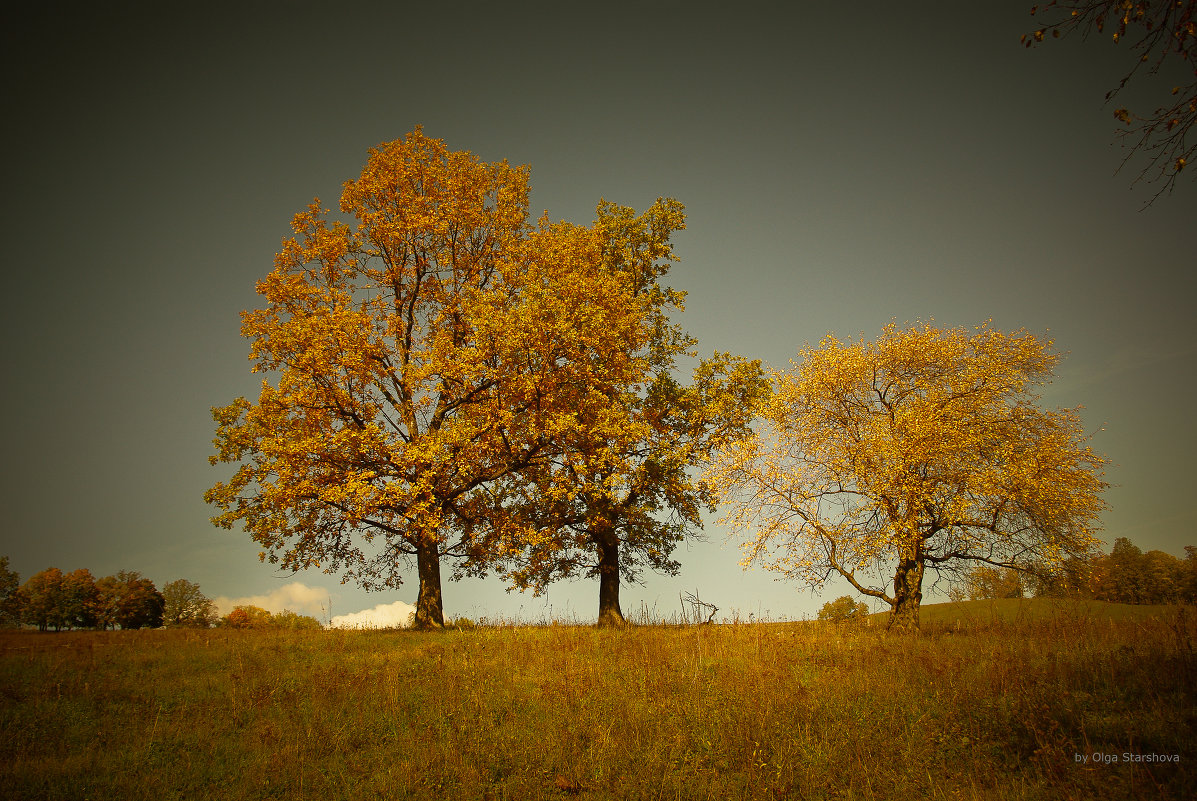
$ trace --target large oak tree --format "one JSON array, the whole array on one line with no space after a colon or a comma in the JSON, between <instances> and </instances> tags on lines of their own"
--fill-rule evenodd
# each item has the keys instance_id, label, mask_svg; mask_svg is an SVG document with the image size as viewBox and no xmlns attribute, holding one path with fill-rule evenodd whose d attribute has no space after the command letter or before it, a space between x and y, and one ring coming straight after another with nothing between
<instances>
[{"instance_id":1,"label":"large oak tree","mask_svg":"<svg viewBox=\"0 0 1197 801\"><path fill-rule=\"evenodd\" d=\"M765 425L754 439L729 444L714 463L709 478L731 501L730 523L747 534L745 560L817 586L840 575L862 594L885 601L892 609L891 628L917 629L925 570L944 572L984 565L1022 569L1054 565L1093 550L1106 461L1087 446L1077 410L1042 409L1035 388L1049 379L1058 360L1050 343L1023 331L1008 335L989 327L941 330L928 324L903 330L891 323L875 342L842 342L829 334L818 347L806 347L790 370L775 372L773 396L759 409ZM869 575L891 576L890 589L869 582Z\"/></svg>"},{"instance_id":2,"label":"large oak tree","mask_svg":"<svg viewBox=\"0 0 1197 801\"><path fill-rule=\"evenodd\" d=\"M601 268L602 232L569 224L528 223L528 170L450 150L419 130L372 151L359 180L346 182L339 209L348 222L331 219L317 201L293 219L294 237L286 242L272 272L257 285L267 307L243 314L242 334L251 340L254 369L269 375L256 402L242 398L213 411L218 427L213 460L240 464L232 480L216 484L205 497L223 511L213 521L226 528L240 523L263 548L260 556L293 571L317 566L372 589L399 586L408 562L415 561L419 580L415 626L442 627L441 565L443 557L461 557L460 567L483 563L477 531L522 531L518 511L494 507L487 486L537 465L567 433L597 415L618 386L638 370L632 355L645 337L643 308L619 274Z\"/></svg>"}]
</instances>

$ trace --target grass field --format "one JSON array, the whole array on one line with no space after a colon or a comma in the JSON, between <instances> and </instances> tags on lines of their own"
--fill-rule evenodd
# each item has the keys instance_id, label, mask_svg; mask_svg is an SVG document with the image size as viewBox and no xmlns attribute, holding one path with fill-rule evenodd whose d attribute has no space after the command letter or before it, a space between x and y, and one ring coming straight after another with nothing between
<instances>
[{"instance_id":1,"label":"grass field","mask_svg":"<svg viewBox=\"0 0 1197 801\"><path fill-rule=\"evenodd\" d=\"M639 626L617 631L574 626L505 626L439 633L324 631L294 633L208 630L0 634L0 796L17 799L140 799L645 798L1076 799L1197 797L1194 610L1024 602L948 604L924 609L924 634L889 637L879 625L846 628L816 623L763 623L705 626Z\"/></svg>"}]
</instances>

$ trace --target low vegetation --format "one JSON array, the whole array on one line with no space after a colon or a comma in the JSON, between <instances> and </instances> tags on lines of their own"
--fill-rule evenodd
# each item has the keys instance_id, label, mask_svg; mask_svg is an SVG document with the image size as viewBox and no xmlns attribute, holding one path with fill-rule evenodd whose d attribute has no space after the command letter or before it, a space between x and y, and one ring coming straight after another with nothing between
<instances>
[{"instance_id":1,"label":"low vegetation","mask_svg":"<svg viewBox=\"0 0 1197 801\"><path fill-rule=\"evenodd\" d=\"M492 798L969 798L1191 798L1197 790L1194 636L1197 618L1191 607L1120 607L1093 602L1012 599L925 607L922 635L895 636L877 624L844 627L822 622L694 626L644 625L612 630L578 626L477 625L437 633L209 629L0 633L0 784L9 798Z\"/></svg>"}]
</instances>

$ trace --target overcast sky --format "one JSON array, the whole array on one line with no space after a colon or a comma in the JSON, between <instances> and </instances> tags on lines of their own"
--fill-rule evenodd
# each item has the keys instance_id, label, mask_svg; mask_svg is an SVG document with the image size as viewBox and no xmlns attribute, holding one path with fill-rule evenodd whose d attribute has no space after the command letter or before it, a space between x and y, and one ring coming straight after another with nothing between
<instances>
[{"instance_id":1,"label":"overcast sky","mask_svg":"<svg viewBox=\"0 0 1197 801\"><path fill-rule=\"evenodd\" d=\"M416 599L416 577L397 592L368 594L316 570L293 575L260 563L248 534L214 528L201 494L232 469L207 465L214 429L209 408L256 392L238 314L260 304L253 283L267 273L293 216L316 196L335 207L342 182L358 176L369 148L419 126L455 149L531 166L533 213L587 224L600 197L642 210L660 195L680 199L689 214L671 284L690 293L682 321L704 352L731 350L778 366L829 331L872 338L892 319L1027 330L1053 338L1067 356L1044 401L1054 406L1080 405L1095 448L1113 460L1104 535L1180 555L1195 537L1194 313L1197 188L1191 179L1143 211L1154 189L1133 186L1134 165L1120 173L1113 107L1102 100L1130 65L1130 51L1103 39L1052 42L1028 52L1018 38L1035 25L1023 0L975 2L726 4L302 3L58 3L7 11L3 34L5 282L3 413L6 427L0 550L24 579L45 568L140 571L159 584L187 577L212 597L245 598L325 616ZM725 613L809 616L843 587L817 595L738 566L739 552L712 517L704 541L679 547L682 575L623 587L623 610L677 611L679 590L697 590ZM541 599L510 593L494 579L445 585L446 614L595 617L595 582L562 583ZM1126 97L1149 111L1174 83L1161 76Z\"/></svg>"}]
</instances>

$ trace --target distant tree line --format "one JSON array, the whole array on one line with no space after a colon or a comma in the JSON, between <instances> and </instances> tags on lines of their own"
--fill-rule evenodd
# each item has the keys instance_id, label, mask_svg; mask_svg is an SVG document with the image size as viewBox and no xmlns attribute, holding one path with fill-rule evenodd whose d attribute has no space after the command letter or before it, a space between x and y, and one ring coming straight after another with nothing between
<instances>
[{"instance_id":1,"label":"distant tree line","mask_svg":"<svg viewBox=\"0 0 1197 801\"><path fill-rule=\"evenodd\" d=\"M1027 571L981 566L968 573L961 585L954 587L950 594L953 600L1022 597L1029 594L1038 597L1078 597L1125 604L1197 603L1197 546L1185 546L1185 559L1157 550L1144 552L1127 538L1117 538L1109 554L1097 553L1087 557L1071 557L1052 571Z\"/></svg>"},{"instance_id":2,"label":"distant tree line","mask_svg":"<svg viewBox=\"0 0 1197 801\"><path fill-rule=\"evenodd\" d=\"M153 582L134 571L123 571L96 580L86 567L67 573L53 566L35 574L22 584L17 573L9 569L7 557L0 557L0 625L35 625L40 631L74 629L135 629L168 625L209 626L215 619L215 608L196 585L183 579L167 584L160 592Z\"/></svg>"},{"instance_id":3,"label":"distant tree line","mask_svg":"<svg viewBox=\"0 0 1197 801\"><path fill-rule=\"evenodd\" d=\"M157 627L163 625L165 597L150 580L133 571L123 571L96 580L86 567L67 573L57 568L48 568L34 575L21 585L18 575L9 569L7 557L3 557L0 566L3 577L3 618L6 625L35 625L40 631L88 628L101 629Z\"/></svg>"},{"instance_id":4,"label":"distant tree line","mask_svg":"<svg viewBox=\"0 0 1197 801\"><path fill-rule=\"evenodd\" d=\"M252 605L238 605L227 615L220 617L213 601L207 598L196 583L181 579L168 583L159 591L152 581L130 570L96 580L87 568L65 573L57 568L49 568L34 575L22 584L19 575L10 569L8 557L0 557L0 626L36 625L40 631L76 629L132 629L166 627L208 628L212 626L253 629L274 628L297 630L323 628L317 619L287 610L276 614Z\"/></svg>"}]
</instances>

